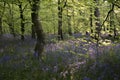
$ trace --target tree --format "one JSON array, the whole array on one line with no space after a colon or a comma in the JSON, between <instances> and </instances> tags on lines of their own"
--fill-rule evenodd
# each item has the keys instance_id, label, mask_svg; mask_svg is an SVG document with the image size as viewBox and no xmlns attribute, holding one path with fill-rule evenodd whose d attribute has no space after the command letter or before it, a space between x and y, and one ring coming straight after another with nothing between
<instances>
[{"instance_id":1,"label":"tree","mask_svg":"<svg viewBox=\"0 0 120 80\"><path fill-rule=\"evenodd\" d=\"M9 19L6 20L7 25L8 24L10 31L11 34L15 37L14 22L14 18L13 20L14 16L13 9L13 2L11 3L7 3L7 4L9 8L8 7L9 11L9 17L7 16Z\"/></svg>"},{"instance_id":2,"label":"tree","mask_svg":"<svg viewBox=\"0 0 120 80\"><path fill-rule=\"evenodd\" d=\"M18 1L18 5L20 14L21 24L21 40L24 40L24 36L25 28L24 30L25 24L24 13L23 15L26 5L23 9L23 3L19 0Z\"/></svg>"},{"instance_id":3,"label":"tree","mask_svg":"<svg viewBox=\"0 0 120 80\"><path fill-rule=\"evenodd\" d=\"M45 37L42 27L42 25L39 18L39 6L40 0L30 0L32 1L29 0L29 1L31 4L31 12L32 10L31 16L34 29L37 36L37 42L35 48L35 53L38 54L38 58L41 57L44 49L45 41Z\"/></svg>"},{"instance_id":4,"label":"tree","mask_svg":"<svg viewBox=\"0 0 120 80\"><path fill-rule=\"evenodd\" d=\"M66 5L66 1L62 0L64 1L58 0L58 40L63 40L63 36L62 27L62 19L63 7L64 9Z\"/></svg>"},{"instance_id":5,"label":"tree","mask_svg":"<svg viewBox=\"0 0 120 80\"><path fill-rule=\"evenodd\" d=\"M2 5L1 9L2 7L2 10L0 10L0 36L3 32L2 31L2 25L3 21L2 20L5 9L6 3L5 2L1 2L0 4Z\"/></svg>"},{"instance_id":6,"label":"tree","mask_svg":"<svg viewBox=\"0 0 120 80\"><path fill-rule=\"evenodd\" d=\"M93 32L93 28L92 30L93 26L93 10L91 6L90 8L90 19L89 17L90 23L90 28L92 34Z\"/></svg>"},{"instance_id":7,"label":"tree","mask_svg":"<svg viewBox=\"0 0 120 80\"><path fill-rule=\"evenodd\" d=\"M69 13L69 6L68 8L69 4L68 6L68 1L66 0L67 12L67 17L68 29L68 33L71 37L72 33L71 22L71 15Z\"/></svg>"},{"instance_id":8,"label":"tree","mask_svg":"<svg viewBox=\"0 0 120 80\"><path fill-rule=\"evenodd\" d=\"M2 33L2 17L0 15L0 36Z\"/></svg>"},{"instance_id":9,"label":"tree","mask_svg":"<svg viewBox=\"0 0 120 80\"><path fill-rule=\"evenodd\" d=\"M99 5L99 0L94 0L96 5L94 12L95 20L96 32L95 36L97 40L98 40L98 39L100 36L101 27L100 18L100 13L99 9L97 5Z\"/></svg>"}]
</instances>

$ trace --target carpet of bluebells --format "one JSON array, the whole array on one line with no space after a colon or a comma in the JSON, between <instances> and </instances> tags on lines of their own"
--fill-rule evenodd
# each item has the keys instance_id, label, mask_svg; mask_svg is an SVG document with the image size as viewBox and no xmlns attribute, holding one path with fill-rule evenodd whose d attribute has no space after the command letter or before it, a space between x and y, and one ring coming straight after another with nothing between
<instances>
[{"instance_id":1,"label":"carpet of bluebells","mask_svg":"<svg viewBox=\"0 0 120 80\"><path fill-rule=\"evenodd\" d=\"M59 41L59 43L56 39L54 35L49 35L46 39L47 44L45 46L43 58L38 60L36 57L37 56L34 52L34 48L36 41L36 40L30 38L30 36L26 36L24 41L20 40L19 37L15 38L8 34L1 36L0 39L0 80L119 80L120 78L120 48L120 44L118 43L111 43L108 45L101 45L97 48L95 41L92 41L85 37L81 37L80 38L81 34L74 34L74 37L68 37L71 39L67 39L63 41Z\"/></svg>"}]
</instances>

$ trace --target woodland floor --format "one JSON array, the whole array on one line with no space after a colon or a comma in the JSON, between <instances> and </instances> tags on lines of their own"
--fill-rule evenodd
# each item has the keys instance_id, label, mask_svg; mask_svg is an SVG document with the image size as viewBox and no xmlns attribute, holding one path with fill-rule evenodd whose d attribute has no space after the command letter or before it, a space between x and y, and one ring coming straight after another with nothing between
<instances>
[{"instance_id":1,"label":"woodland floor","mask_svg":"<svg viewBox=\"0 0 120 80\"><path fill-rule=\"evenodd\" d=\"M60 64L65 66L74 64L78 66L82 63L84 63L85 56L84 56L85 54L87 58L88 57L95 58L95 56L97 52L96 43L91 42L84 40L87 38L75 38L77 39L66 40L57 42L53 41L50 39L48 39L48 44L45 45L45 50L44 50L46 65L43 66L43 68L47 68L48 69L56 66ZM17 68L23 66L21 67L25 66L26 63L22 63L25 61L35 57L34 51L34 47L36 42L36 40L30 38L32 37L28 36L27 36L25 40L23 41L17 38L12 38L4 36L6 37L0 37L0 65L6 65L6 67L10 67L8 66L15 67L11 65L16 65ZM119 50L120 46L118 43L116 46L113 46L113 44L108 44L110 45L104 46L104 45L99 47L98 50L99 53L103 53L109 51L111 49L115 49L116 53ZM49 42L50 41L52 42Z\"/></svg>"},{"instance_id":2,"label":"woodland floor","mask_svg":"<svg viewBox=\"0 0 120 80\"><path fill-rule=\"evenodd\" d=\"M70 58L71 61L70 62L73 61L80 61L76 59L80 59L78 58L73 58L79 55L89 54L90 57L94 57L96 53L97 49L96 47L96 43L90 42L89 40L89 42L85 40L86 38L83 39L83 38L77 38L78 37L82 35L80 34L77 34L77 36L75 35L73 36L77 39L74 39L62 41L57 42L51 40L53 39L51 38L55 38L50 35L47 39L48 43L48 44L45 45L45 47L44 54L48 56L48 55L54 58L54 59L58 59L56 58L60 57L68 63ZM30 36L24 37L27 38L23 41L18 38L11 38L8 33L8 35L6 35L0 38L0 62L1 64L4 57L5 59L7 55L8 60L11 59L13 59L13 57L17 59L16 55L17 56L26 57L30 55L33 55L34 57L34 47L36 42L37 41L33 39L32 40ZM110 49L116 47L110 46L113 44L111 44L107 46L100 46L98 50L100 52L98 53L103 53L104 50L109 51ZM117 46L119 46L118 44Z\"/></svg>"}]
</instances>

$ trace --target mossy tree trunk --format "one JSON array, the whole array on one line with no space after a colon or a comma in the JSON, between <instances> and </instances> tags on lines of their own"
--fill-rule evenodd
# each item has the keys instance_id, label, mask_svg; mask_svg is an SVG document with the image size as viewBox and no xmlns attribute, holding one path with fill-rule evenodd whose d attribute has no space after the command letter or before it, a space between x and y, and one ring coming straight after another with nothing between
<instances>
[{"instance_id":1,"label":"mossy tree trunk","mask_svg":"<svg viewBox=\"0 0 120 80\"><path fill-rule=\"evenodd\" d=\"M42 55L44 49L45 41L45 37L42 27L39 17L39 6L40 0L31 0L33 1L32 6L32 13L31 14L33 26L37 36L37 42L35 48L35 53L38 54L38 58L40 58Z\"/></svg>"}]
</instances>

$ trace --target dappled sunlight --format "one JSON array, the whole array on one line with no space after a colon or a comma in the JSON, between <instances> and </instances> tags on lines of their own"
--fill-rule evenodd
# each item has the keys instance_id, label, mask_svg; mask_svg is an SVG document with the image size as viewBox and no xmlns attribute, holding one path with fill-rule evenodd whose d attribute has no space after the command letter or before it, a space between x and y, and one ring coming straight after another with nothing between
<instances>
[{"instance_id":1,"label":"dappled sunlight","mask_svg":"<svg viewBox=\"0 0 120 80\"><path fill-rule=\"evenodd\" d=\"M120 0L0 0L0 80L120 80Z\"/></svg>"}]
</instances>

